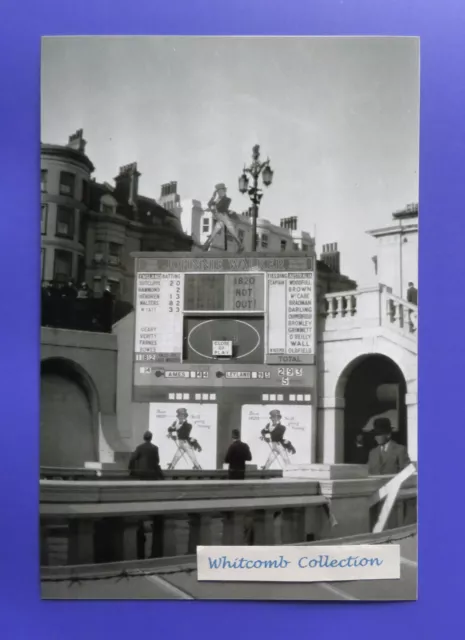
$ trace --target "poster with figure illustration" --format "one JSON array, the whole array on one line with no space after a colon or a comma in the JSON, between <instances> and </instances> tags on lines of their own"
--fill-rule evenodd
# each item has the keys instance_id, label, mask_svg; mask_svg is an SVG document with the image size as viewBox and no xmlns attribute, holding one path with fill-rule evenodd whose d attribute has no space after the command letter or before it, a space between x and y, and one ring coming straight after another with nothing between
<instances>
[{"instance_id":1,"label":"poster with figure illustration","mask_svg":"<svg viewBox=\"0 0 465 640\"><path fill-rule=\"evenodd\" d=\"M241 426L241 439L249 445L252 455L252 463L260 469L283 469L290 464L302 464L311 463L312 424L312 407L308 405L244 405L242 409Z\"/></svg>"},{"instance_id":2,"label":"poster with figure illustration","mask_svg":"<svg viewBox=\"0 0 465 640\"><path fill-rule=\"evenodd\" d=\"M159 447L160 462L162 469L190 470L215 469L217 456L217 404L204 404L184 403L180 402L179 406L173 403L162 403L150 404L149 429L153 434L153 443Z\"/></svg>"}]
</instances>

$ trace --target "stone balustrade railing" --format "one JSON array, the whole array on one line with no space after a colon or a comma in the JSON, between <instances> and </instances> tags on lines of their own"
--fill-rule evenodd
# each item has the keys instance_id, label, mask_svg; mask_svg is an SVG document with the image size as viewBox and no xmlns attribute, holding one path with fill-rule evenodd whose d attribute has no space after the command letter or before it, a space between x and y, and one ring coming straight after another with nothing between
<instances>
[{"instance_id":1,"label":"stone balustrade railing","mask_svg":"<svg viewBox=\"0 0 465 640\"><path fill-rule=\"evenodd\" d=\"M385 292L384 300L385 302L385 319L389 324L397 329L409 334L415 334L418 326L418 307L410 303L405 300L387 292Z\"/></svg>"},{"instance_id":2,"label":"stone balustrade railing","mask_svg":"<svg viewBox=\"0 0 465 640\"><path fill-rule=\"evenodd\" d=\"M327 294L322 298L320 313L323 319L323 331L339 330L347 328L361 328L377 326L385 326L399 331L405 335L416 337L418 314L418 307L392 294L386 286L381 286L364 289Z\"/></svg>"},{"instance_id":3,"label":"stone balustrade railing","mask_svg":"<svg viewBox=\"0 0 465 640\"><path fill-rule=\"evenodd\" d=\"M317 481L288 479L231 481L166 481L162 482L118 481L59 481L41 480L40 487L41 558L42 566L69 566L131 561L144 558L183 557L194 554L197 545L266 545L299 543L370 532L376 515L369 506L370 498L390 477L371 477L362 479ZM390 527L416 522L416 475L401 490Z\"/></svg>"},{"instance_id":4,"label":"stone balustrade railing","mask_svg":"<svg viewBox=\"0 0 465 640\"><path fill-rule=\"evenodd\" d=\"M70 481L83 480L102 480L115 481L128 480L135 481L137 480L130 477L128 470L122 468L118 468L110 464L101 469L91 468L40 467L40 479L49 480L65 480ZM207 470L175 470L163 470L163 475L166 480L228 480L228 471L225 469ZM252 468L254 469L247 469L246 475L248 479L268 479L279 478L283 476L283 470L265 470Z\"/></svg>"}]
</instances>

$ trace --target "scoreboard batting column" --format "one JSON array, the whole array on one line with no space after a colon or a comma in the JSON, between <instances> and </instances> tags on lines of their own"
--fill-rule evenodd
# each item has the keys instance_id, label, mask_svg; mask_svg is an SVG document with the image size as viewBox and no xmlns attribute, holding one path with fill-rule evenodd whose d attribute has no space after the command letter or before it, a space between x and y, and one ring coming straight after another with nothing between
<instances>
[{"instance_id":1,"label":"scoreboard batting column","mask_svg":"<svg viewBox=\"0 0 465 640\"><path fill-rule=\"evenodd\" d=\"M192 468L192 463L205 468L220 468L233 428L241 429L241 438L251 446L254 465L266 468L283 468L289 464L303 464L315 461L316 421L316 327L315 298L316 290L314 257L295 252L283 255L247 254L227 256L210 252L206 255L167 253L136 254L134 378L133 400L150 404L150 426L164 464L174 457L177 468ZM194 456L185 455L167 435L168 429L181 417L190 427L190 436L199 446Z\"/></svg>"}]
</instances>

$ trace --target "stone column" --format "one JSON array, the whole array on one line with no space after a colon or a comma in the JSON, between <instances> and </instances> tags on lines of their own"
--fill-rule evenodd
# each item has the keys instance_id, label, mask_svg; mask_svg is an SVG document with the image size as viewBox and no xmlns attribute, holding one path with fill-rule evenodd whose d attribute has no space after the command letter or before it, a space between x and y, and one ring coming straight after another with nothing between
<instances>
[{"instance_id":1,"label":"stone column","mask_svg":"<svg viewBox=\"0 0 465 640\"><path fill-rule=\"evenodd\" d=\"M324 464L334 464L343 462L344 450L344 412L345 402L344 398L324 397L319 398L318 421L319 457Z\"/></svg>"},{"instance_id":2,"label":"stone column","mask_svg":"<svg viewBox=\"0 0 465 640\"><path fill-rule=\"evenodd\" d=\"M406 396L407 420L407 444L409 456L412 462L418 462L418 410L417 393L407 393Z\"/></svg>"}]
</instances>

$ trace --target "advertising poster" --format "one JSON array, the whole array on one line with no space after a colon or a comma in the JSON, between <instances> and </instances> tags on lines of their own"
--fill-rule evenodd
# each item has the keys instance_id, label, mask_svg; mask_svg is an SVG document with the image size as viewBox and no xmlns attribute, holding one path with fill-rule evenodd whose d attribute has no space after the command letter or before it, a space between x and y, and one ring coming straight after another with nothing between
<instances>
[{"instance_id":1,"label":"advertising poster","mask_svg":"<svg viewBox=\"0 0 465 640\"><path fill-rule=\"evenodd\" d=\"M260 469L283 469L290 464L301 464L310 463L311 459L312 425L312 407L308 405L244 405L242 409L241 424L241 439L249 445L252 455L252 463Z\"/></svg>"},{"instance_id":2,"label":"advertising poster","mask_svg":"<svg viewBox=\"0 0 465 640\"><path fill-rule=\"evenodd\" d=\"M216 468L217 450L217 404L204 404L184 403L180 400L179 405L172 403L158 403L150 404L149 428L153 435L153 443L157 445L159 449L160 461L162 469L192 470L197 469L211 470Z\"/></svg>"}]
</instances>

